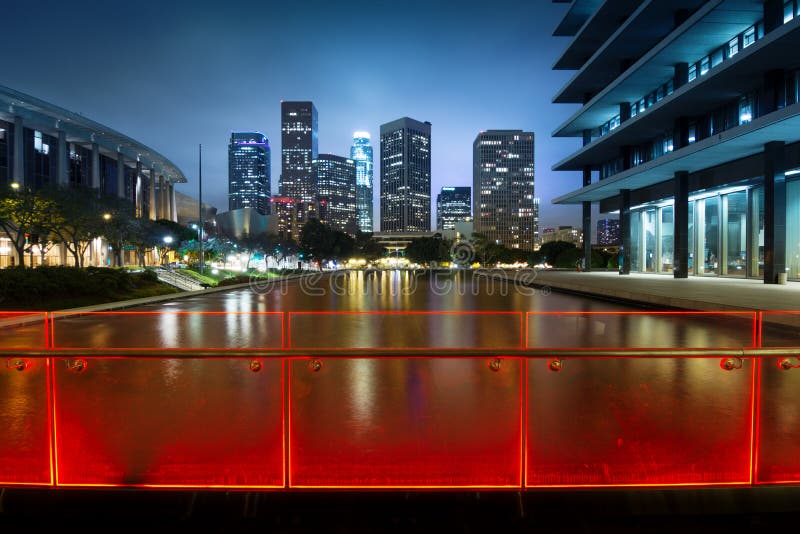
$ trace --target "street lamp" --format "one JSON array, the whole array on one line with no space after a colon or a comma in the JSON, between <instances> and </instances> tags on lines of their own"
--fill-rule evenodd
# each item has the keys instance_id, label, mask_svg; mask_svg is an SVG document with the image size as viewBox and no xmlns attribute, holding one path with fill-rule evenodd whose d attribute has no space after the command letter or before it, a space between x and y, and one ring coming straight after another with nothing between
<instances>
[{"instance_id":1,"label":"street lamp","mask_svg":"<svg viewBox=\"0 0 800 534\"><path fill-rule=\"evenodd\" d=\"M165 236L163 239L164 243L168 245L172 243L173 241L173 237L171 236Z\"/></svg>"},{"instance_id":2,"label":"street lamp","mask_svg":"<svg viewBox=\"0 0 800 534\"><path fill-rule=\"evenodd\" d=\"M103 218L106 222L107 221L111 220L112 216L110 213L105 213L103 214Z\"/></svg>"},{"instance_id":3,"label":"street lamp","mask_svg":"<svg viewBox=\"0 0 800 534\"><path fill-rule=\"evenodd\" d=\"M10 187L14 190L19 190L20 186L20 184L16 182L12 182L10 185Z\"/></svg>"}]
</instances>

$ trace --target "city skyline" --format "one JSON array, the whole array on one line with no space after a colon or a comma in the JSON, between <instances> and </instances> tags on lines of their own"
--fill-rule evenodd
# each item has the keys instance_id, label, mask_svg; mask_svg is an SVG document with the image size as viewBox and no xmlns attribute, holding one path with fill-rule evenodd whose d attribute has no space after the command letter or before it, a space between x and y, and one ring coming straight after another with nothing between
<instances>
[{"instance_id":1,"label":"city skyline","mask_svg":"<svg viewBox=\"0 0 800 534\"><path fill-rule=\"evenodd\" d=\"M83 63L98 66L77 79L69 62L52 61L51 48L32 44L5 58L2 84L111 125L162 152L179 166L189 181L177 190L197 196L197 145L203 143L204 200L224 210L227 205L227 145L232 131L261 131L270 139L273 151L271 192L279 193L280 100L312 100L319 111L319 152L348 156L354 131L370 131L375 148L379 125L400 116L422 117L437 126L433 134L432 187L471 185L471 142L480 130L510 128L537 132L540 140L537 154L543 219L549 224L577 224L580 214L574 207L552 207L550 199L579 185L581 176L557 176L548 169L577 146L573 140L549 140L549 133L571 114L568 106L550 106L551 97L570 73L548 71L561 49L561 40L550 36L564 8L548 2L515 6L512 18L506 13L486 13L483 3L466 1L456 11L446 2L412 2L399 11L382 4L355 3L361 17L354 21L344 9L318 1L302 1L280 6L270 3L249 6L247 12L206 2L160 4L143 0L134 11L111 5L98 10L43 0L35 11L46 10L48 17L37 17L30 7L19 3L5 7L9 19L18 22L6 34L12 42L24 42L24 36L42 32L85 51ZM494 82L475 76L474 64L496 63L522 91L499 99L488 98ZM408 27L414 37L408 47L399 51L391 69L382 59L378 44L385 34ZM137 38L126 37L102 22L118 16L137 28ZM342 76L341 58L359 57L359 77ZM285 52L277 52L302 27L304 40ZM80 24L97 28L91 36L67 31ZM482 39L476 40L466 29L480 24ZM378 219L378 186L373 188L374 219ZM313 9L313 23L308 27L303 14ZM417 20L418 7L428 14L424 23ZM374 175L379 176L380 163L375 160ZM107 47L96 46L98 42L114 43Z\"/></svg>"}]
</instances>

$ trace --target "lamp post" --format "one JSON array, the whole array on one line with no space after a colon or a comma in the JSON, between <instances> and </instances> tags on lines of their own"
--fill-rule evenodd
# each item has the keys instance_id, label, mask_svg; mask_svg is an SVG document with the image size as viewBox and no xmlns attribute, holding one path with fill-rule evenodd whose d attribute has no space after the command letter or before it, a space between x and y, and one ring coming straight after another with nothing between
<instances>
[{"instance_id":1,"label":"lamp post","mask_svg":"<svg viewBox=\"0 0 800 534\"><path fill-rule=\"evenodd\" d=\"M202 144L199 144L199 261L199 270L200 274L204 274L204 257L203 234L203 218L202 195Z\"/></svg>"}]
</instances>

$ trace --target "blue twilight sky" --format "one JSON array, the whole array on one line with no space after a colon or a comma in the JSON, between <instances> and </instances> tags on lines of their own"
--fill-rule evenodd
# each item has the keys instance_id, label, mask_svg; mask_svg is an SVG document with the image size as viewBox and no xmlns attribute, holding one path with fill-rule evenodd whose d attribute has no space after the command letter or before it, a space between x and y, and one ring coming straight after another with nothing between
<instances>
[{"instance_id":1,"label":"blue twilight sky","mask_svg":"<svg viewBox=\"0 0 800 534\"><path fill-rule=\"evenodd\" d=\"M190 182L179 190L197 196L197 145L203 143L204 199L227 211L227 145L231 130L259 130L270 138L272 150L272 193L277 194L280 171L280 100L313 100L319 112L319 152L348 155L354 130L371 132L375 156L375 217L378 221L379 152L378 141L379 124L405 116L432 123L432 203L443 185L472 185L472 142L479 131L491 129L526 129L536 133L536 195L542 199L540 225L579 224L579 208L552 206L551 199L580 185L579 173L553 173L551 166L579 146L579 139L552 139L549 134L576 109L572 105L551 105L552 96L573 73L549 69L568 41L551 36L566 7L543 0L511 2L419 0L301 0L240 2L197 0L36 0L3 0L3 54L0 83L82 114L122 132L163 153L182 169Z\"/></svg>"}]
</instances>

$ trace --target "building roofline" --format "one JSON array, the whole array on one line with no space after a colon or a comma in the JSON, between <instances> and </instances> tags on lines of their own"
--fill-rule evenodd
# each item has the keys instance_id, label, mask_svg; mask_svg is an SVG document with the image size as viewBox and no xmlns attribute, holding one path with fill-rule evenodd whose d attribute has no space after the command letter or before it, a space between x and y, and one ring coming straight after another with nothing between
<instances>
[{"instance_id":1,"label":"building roofline","mask_svg":"<svg viewBox=\"0 0 800 534\"><path fill-rule=\"evenodd\" d=\"M87 144L96 143L110 152L123 152L130 160L141 161L145 167L157 166L171 183L186 183L187 179L181 170L172 162L160 153L128 136L79 114L29 95L1 85L0 86L0 115L7 114L12 117L18 115L26 119L46 122L47 118L53 119L52 130L62 129L76 136L83 133L86 138L83 142Z\"/></svg>"}]
</instances>

